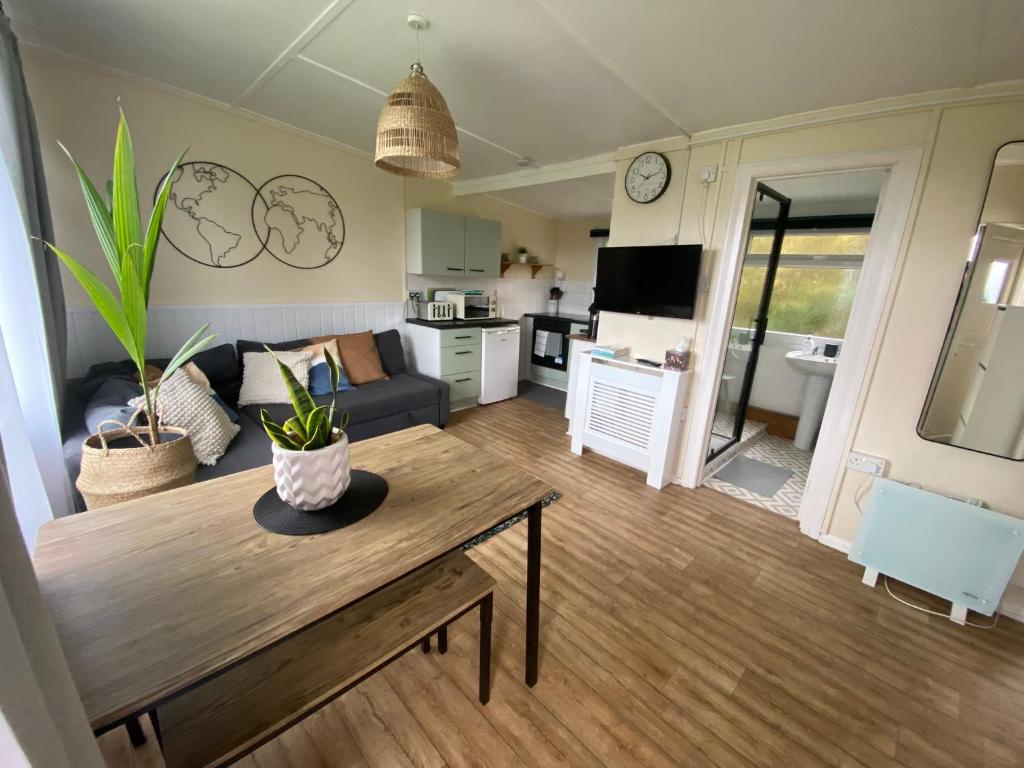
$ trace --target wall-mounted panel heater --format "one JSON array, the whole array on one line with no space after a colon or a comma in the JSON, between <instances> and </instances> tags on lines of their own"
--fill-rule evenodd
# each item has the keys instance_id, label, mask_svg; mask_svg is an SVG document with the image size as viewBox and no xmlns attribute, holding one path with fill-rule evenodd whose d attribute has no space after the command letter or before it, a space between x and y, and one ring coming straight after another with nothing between
<instances>
[{"instance_id":1,"label":"wall-mounted panel heater","mask_svg":"<svg viewBox=\"0 0 1024 768\"><path fill-rule=\"evenodd\" d=\"M1024 548L1024 520L890 480L876 478L863 517L848 558L865 567L864 583L873 587L879 574L885 574L952 602L951 620L964 624L968 608L990 617L995 612Z\"/></svg>"}]
</instances>

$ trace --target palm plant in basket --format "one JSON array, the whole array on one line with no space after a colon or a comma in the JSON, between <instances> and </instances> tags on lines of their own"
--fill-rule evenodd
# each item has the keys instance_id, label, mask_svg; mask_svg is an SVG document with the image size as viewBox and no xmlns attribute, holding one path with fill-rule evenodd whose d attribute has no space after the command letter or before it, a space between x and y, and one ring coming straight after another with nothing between
<instances>
[{"instance_id":1,"label":"palm plant in basket","mask_svg":"<svg viewBox=\"0 0 1024 768\"><path fill-rule=\"evenodd\" d=\"M328 367L333 395L330 405L317 405L305 386L298 381L290 367L279 360L270 347L265 347L274 358L285 383L295 415L280 424L274 421L266 409L260 409L261 422L272 442L273 462L275 481L280 498L300 510L311 511L322 509L336 502L349 487L351 475L347 435L343 432L348 420L348 412L342 412L339 427L334 427L337 393L340 376L339 366L330 353L324 349L324 356Z\"/></svg>"},{"instance_id":2,"label":"palm plant in basket","mask_svg":"<svg viewBox=\"0 0 1024 768\"><path fill-rule=\"evenodd\" d=\"M91 509L192 483L197 462L186 430L170 425L159 425L156 405L160 387L174 372L210 342L214 335L204 336L209 325L203 325L172 358L156 382L149 380L146 371L147 316L151 282L164 213L174 176L184 152L174 161L159 187L147 226L143 229L136 184L134 152L127 123L121 111L117 130L112 180L108 187L109 203L103 199L84 170L62 143L62 147L75 169L96 235L116 286L116 293L80 262L50 242L45 244L74 275L135 365L143 391L147 427L133 426L134 417L118 429L106 430L100 423L98 432L83 443L81 469L76 485Z\"/></svg>"},{"instance_id":3,"label":"palm plant in basket","mask_svg":"<svg viewBox=\"0 0 1024 768\"><path fill-rule=\"evenodd\" d=\"M119 293L119 298L92 272L80 262L53 244L46 243L74 275L137 368L143 390L150 446L160 444L156 404L160 385L213 339L214 335L204 336L209 324L205 324L176 352L156 383L147 380L145 357L147 334L147 315L151 282L162 223L174 175L185 153L179 155L161 182L147 226L143 232L138 200L133 146L125 116L121 110L117 132L109 205L101 196L84 170L64 145L60 144L75 169L95 232Z\"/></svg>"}]
</instances>

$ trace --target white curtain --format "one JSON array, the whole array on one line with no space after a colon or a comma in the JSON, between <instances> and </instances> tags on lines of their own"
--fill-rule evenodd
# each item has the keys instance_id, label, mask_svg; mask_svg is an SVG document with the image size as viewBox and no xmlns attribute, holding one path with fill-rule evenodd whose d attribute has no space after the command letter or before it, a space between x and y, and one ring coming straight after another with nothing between
<instances>
[{"instance_id":1,"label":"white curtain","mask_svg":"<svg viewBox=\"0 0 1024 768\"><path fill-rule=\"evenodd\" d=\"M2 439L4 457L9 471L10 489L23 538L29 551L33 550L38 528L54 516L40 466L40 457L35 451L30 435L32 427L39 432L37 439L47 443L57 443L49 458L63 476L56 478L59 493L66 493L67 482L62 463L61 446L51 399L50 410L31 427L25 417L14 380L5 340L7 323L0 327L0 432ZM0 299L0 304L7 304L9 298L5 296ZM47 408L45 401L40 407Z\"/></svg>"},{"instance_id":2,"label":"white curtain","mask_svg":"<svg viewBox=\"0 0 1024 768\"><path fill-rule=\"evenodd\" d=\"M72 510L70 488L64 467L60 428L60 401L63 393L66 346L63 296L55 257L47 253L40 239L52 237L34 118L25 85L17 43L8 18L0 12L0 244L0 356L0 424L18 517L26 543L31 551L39 524L52 517L67 514Z\"/></svg>"},{"instance_id":3,"label":"white curtain","mask_svg":"<svg viewBox=\"0 0 1024 768\"><path fill-rule=\"evenodd\" d=\"M5 277L0 283L0 425L16 511L26 544L32 551L38 526L52 517L68 514L72 510L69 481L64 467L59 417L54 393L63 383L54 382L48 351L47 339L28 233L8 168L4 142L0 139L0 241L5 245L0 251L0 273Z\"/></svg>"}]
</instances>

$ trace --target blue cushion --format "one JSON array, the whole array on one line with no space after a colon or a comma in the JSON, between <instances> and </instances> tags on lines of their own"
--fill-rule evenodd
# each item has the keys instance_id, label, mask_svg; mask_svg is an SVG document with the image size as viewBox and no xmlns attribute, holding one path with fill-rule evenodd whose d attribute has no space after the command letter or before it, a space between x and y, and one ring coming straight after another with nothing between
<instances>
[{"instance_id":1,"label":"blue cushion","mask_svg":"<svg viewBox=\"0 0 1024 768\"><path fill-rule=\"evenodd\" d=\"M312 396L331 394L330 371L325 361L312 366L309 373L309 391ZM337 391L350 391L355 389L348 379L343 368L339 365L339 381Z\"/></svg>"}]
</instances>

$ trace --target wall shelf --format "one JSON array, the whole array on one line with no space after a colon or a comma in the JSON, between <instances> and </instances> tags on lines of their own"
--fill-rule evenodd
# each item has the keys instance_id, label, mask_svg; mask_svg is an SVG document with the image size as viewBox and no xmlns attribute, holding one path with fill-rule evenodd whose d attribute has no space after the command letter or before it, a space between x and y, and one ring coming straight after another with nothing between
<instances>
[{"instance_id":1,"label":"wall shelf","mask_svg":"<svg viewBox=\"0 0 1024 768\"><path fill-rule=\"evenodd\" d=\"M544 268L555 266L551 264L540 264L532 263L522 264L518 262L502 262L500 266L500 273L502 277L504 277L509 268L515 266L529 267L531 271L531 279L535 278Z\"/></svg>"}]
</instances>

